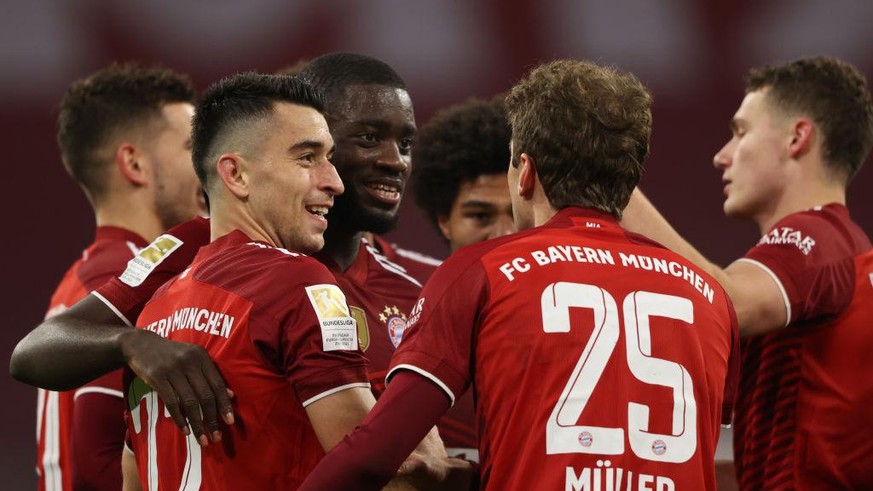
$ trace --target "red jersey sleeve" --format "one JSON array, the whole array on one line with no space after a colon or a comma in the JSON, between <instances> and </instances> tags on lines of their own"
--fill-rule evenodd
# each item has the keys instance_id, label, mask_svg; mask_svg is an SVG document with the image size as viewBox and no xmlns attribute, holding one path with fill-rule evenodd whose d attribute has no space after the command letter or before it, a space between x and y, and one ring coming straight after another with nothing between
<instances>
[{"instance_id":1,"label":"red jersey sleeve","mask_svg":"<svg viewBox=\"0 0 873 491\"><path fill-rule=\"evenodd\" d=\"M290 292L281 302L274 303L278 306L273 315L278 322L260 323L250 331L254 343L267 358L276 361L278 370L286 376L301 403L305 406L337 391L352 387L369 387L366 361L358 346L356 321L352 318L344 295L333 276L322 264L308 257L301 257L298 261L282 263L287 266L273 269L266 285L281 282L294 285L283 291Z\"/></svg>"},{"instance_id":2,"label":"red jersey sleeve","mask_svg":"<svg viewBox=\"0 0 873 491\"><path fill-rule=\"evenodd\" d=\"M452 403L465 392L470 383L474 341L479 313L487 298L488 279L477 255L460 253L451 257L438 268L423 290L412 311L403 340L392 358L388 379L400 369L412 370L433 381L447 393Z\"/></svg>"},{"instance_id":3,"label":"red jersey sleeve","mask_svg":"<svg viewBox=\"0 0 873 491\"><path fill-rule=\"evenodd\" d=\"M114 394L93 389L86 388L77 390L75 396L75 409L73 419L72 438L75 443L75 450L72 454L73 462L73 477L75 489L114 490L121 489L121 458L126 432L126 425L123 417L125 406L121 393ZM121 370L108 374L117 378L121 378ZM120 382L101 382L101 385L120 385Z\"/></svg>"},{"instance_id":4,"label":"red jersey sleeve","mask_svg":"<svg viewBox=\"0 0 873 491\"><path fill-rule=\"evenodd\" d=\"M725 300L728 304L728 311L730 316L732 344L730 354L728 358L728 364L723 396L721 425L731 425L733 422L733 411L737 400L740 380L740 365L741 359L739 329L738 321L734 307L729 297L725 294L724 296Z\"/></svg>"},{"instance_id":5,"label":"red jersey sleeve","mask_svg":"<svg viewBox=\"0 0 873 491\"><path fill-rule=\"evenodd\" d=\"M129 325L134 325L145 304L159 287L189 266L200 247L209 243L210 235L208 218L199 217L176 226L156 239L132 258L121 275L113 278L92 292L105 303Z\"/></svg>"},{"instance_id":6,"label":"red jersey sleeve","mask_svg":"<svg viewBox=\"0 0 873 491\"><path fill-rule=\"evenodd\" d=\"M779 222L740 260L752 262L763 269L772 277L779 287L786 305L788 324L835 315L842 311L850 303L854 287L854 273L853 252L847 249L849 242L844 239L831 214L818 211L809 211L790 215Z\"/></svg>"}]
</instances>

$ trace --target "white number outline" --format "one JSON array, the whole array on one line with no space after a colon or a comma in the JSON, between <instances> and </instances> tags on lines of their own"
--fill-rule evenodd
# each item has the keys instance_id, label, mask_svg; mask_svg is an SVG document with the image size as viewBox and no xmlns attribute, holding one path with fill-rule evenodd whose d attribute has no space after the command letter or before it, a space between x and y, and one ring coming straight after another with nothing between
<instances>
[{"instance_id":1,"label":"white number outline","mask_svg":"<svg viewBox=\"0 0 873 491\"><path fill-rule=\"evenodd\" d=\"M625 449L625 429L577 424L618 342L621 329L620 317L614 297L604 289L593 285L558 281L547 286L540 297L544 333L570 333L570 308L590 308L594 315L594 329L546 423L546 454L580 453L606 455L624 454ZM633 376L642 383L673 388L672 435L649 432L649 406L628 401L628 436L632 452L641 458L653 461L679 463L688 461L697 450L697 408L690 374L681 364L652 356L649 318L664 317L679 320L691 325L694 319L693 303L686 298L637 290L627 295L622 304L627 362Z\"/></svg>"},{"instance_id":2,"label":"white number outline","mask_svg":"<svg viewBox=\"0 0 873 491\"><path fill-rule=\"evenodd\" d=\"M156 433L159 414L163 413L164 418L169 418L170 414L159 400L158 394L140 379L136 377L129 388L129 397L136 401L136 405L130 410L135 434L139 435L142 431L142 421L141 412L145 410L145 415L147 427L147 449L148 491L157 491L159 486L159 477ZM202 450L192 432L186 438L186 460L182 473L179 491L195 491L200 489L202 478ZM162 406L164 411L159 411Z\"/></svg>"}]
</instances>

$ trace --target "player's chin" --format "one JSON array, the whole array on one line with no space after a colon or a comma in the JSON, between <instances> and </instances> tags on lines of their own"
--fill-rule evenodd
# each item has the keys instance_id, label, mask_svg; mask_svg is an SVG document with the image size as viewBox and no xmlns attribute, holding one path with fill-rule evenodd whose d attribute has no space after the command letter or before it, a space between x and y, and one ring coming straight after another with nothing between
<instances>
[{"instance_id":1,"label":"player's chin","mask_svg":"<svg viewBox=\"0 0 873 491\"><path fill-rule=\"evenodd\" d=\"M322 233L312 233L304 240L300 241L299 252L310 255L316 253L321 250L324 246L324 238Z\"/></svg>"},{"instance_id":2,"label":"player's chin","mask_svg":"<svg viewBox=\"0 0 873 491\"><path fill-rule=\"evenodd\" d=\"M396 210L389 210L369 209L366 214L366 218L360 222L368 224L364 230L365 230L378 234L383 234L392 231L396 227L398 219L398 215Z\"/></svg>"}]
</instances>

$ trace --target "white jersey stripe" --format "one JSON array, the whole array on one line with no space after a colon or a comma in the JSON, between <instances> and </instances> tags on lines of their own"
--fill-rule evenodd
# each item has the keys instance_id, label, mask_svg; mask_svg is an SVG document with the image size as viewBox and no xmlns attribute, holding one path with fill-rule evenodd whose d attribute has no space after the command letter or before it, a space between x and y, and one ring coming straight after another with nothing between
<instances>
[{"instance_id":1,"label":"white jersey stripe","mask_svg":"<svg viewBox=\"0 0 873 491\"><path fill-rule=\"evenodd\" d=\"M133 327L133 323L132 323L109 301L104 297L95 291L90 293L100 300L122 320L128 327Z\"/></svg>"},{"instance_id":2,"label":"white jersey stripe","mask_svg":"<svg viewBox=\"0 0 873 491\"><path fill-rule=\"evenodd\" d=\"M405 268L395 263L391 262L388 258L383 255L376 249L364 240L367 251L371 254L378 264L380 264L384 269L404 278L420 288L422 287L421 283L411 276L407 274Z\"/></svg>"},{"instance_id":3,"label":"white jersey stripe","mask_svg":"<svg viewBox=\"0 0 873 491\"><path fill-rule=\"evenodd\" d=\"M342 391L345 390L358 387L370 389L370 384L365 382L360 382L358 383L354 383L348 384L330 389L317 395L310 398L302 403L302 405L304 408L313 403L323 398Z\"/></svg>"},{"instance_id":4,"label":"white jersey stripe","mask_svg":"<svg viewBox=\"0 0 873 491\"><path fill-rule=\"evenodd\" d=\"M740 258L736 262L743 261L757 266L766 272L776 284L780 292L784 302L786 310L786 326L790 323L792 314L791 305L786 291L782 283L776 274L764 264L755 260L747 258Z\"/></svg>"},{"instance_id":5,"label":"white jersey stripe","mask_svg":"<svg viewBox=\"0 0 873 491\"><path fill-rule=\"evenodd\" d=\"M453 406L456 399L455 394L451 391L447 385L434 375L427 371L413 365L404 364L400 364L390 370L386 377L386 381L390 379L394 375L397 370L404 369L414 372L428 379L437 385L447 394L451 401L451 405Z\"/></svg>"},{"instance_id":6,"label":"white jersey stripe","mask_svg":"<svg viewBox=\"0 0 873 491\"><path fill-rule=\"evenodd\" d=\"M411 260L425 264L433 266L439 266L443 263L441 260L422 254L418 252L404 249L398 247L392 244L394 250L398 255Z\"/></svg>"},{"instance_id":7,"label":"white jersey stripe","mask_svg":"<svg viewBox=\"0 0 873 491\"><path fill-rule=\"evenodd\" d=\"M63 491L62 484L62 470L59 464L60 447L59 414L59 393L52 391L47 391L46 398L46 412L43 424L45 425L43 459L44 482L46 491Z\"/></svg>"},{"instance_id":8,"label":"white jersey stripe","mask_svg":"<svg viewBox=\"0 0 873 491\"><path fill-rule=\"evenodd\" d=\"M123 392L118 390L94 386L96 387L85 387L78 389L74 392L74 401L81 395L92 393L102 394L120 398L123 398Z\"/></svg>"}]
</instances>

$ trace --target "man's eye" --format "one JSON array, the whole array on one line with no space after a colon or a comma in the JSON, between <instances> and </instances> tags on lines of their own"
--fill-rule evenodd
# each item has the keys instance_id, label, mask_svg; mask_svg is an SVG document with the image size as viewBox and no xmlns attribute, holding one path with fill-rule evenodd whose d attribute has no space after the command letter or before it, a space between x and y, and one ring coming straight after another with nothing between
<instances>
[{"instance_id":1,"label":"man's eye","mask_svg":"<svg viewBox=\"0 0 873 491\"><path fill-rule=\"evenodd\" d=\"M373 143L377 142L377 138L375 134L371 133L360 134L359 136L362 140L369 143Z\"/></svg>"},{"instance_id":2,"label":"man's eye","mask_svg":"<svg viewBox=\"0 0 873 491\"><path fill-rule=\"evenodd\" d=\"M401 140L400 144L400 148L403 150L410 150L413 146L413 139L411 138L405 138Z\"/></svg>"},{"instance_id":3,"label":"man's eye","mask_svg":"<svg viewBox=\"0 0 873 491\"><path fill-rule=\"evenodd\" d=\"M492 219L492 215L488 213L484 212L474 212L466 214L466 217L478 222L480 225L489 223Z\"/></svg>"}]
</instances>

